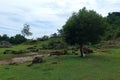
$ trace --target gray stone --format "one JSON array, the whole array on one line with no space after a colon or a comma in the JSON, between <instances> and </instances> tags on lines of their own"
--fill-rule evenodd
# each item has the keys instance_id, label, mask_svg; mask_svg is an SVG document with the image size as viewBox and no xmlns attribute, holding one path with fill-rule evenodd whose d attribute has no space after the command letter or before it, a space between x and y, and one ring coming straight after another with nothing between
<instances>
[{"instance_id":1,"label":"gray stone","mask_svg":"<svg viewBox=\"0 0 120 80\"><path fill-rule=\"evenodd\" d=\"M10 42L6 41L0 41L0 47L4 48L8 48L12 46L12 44Z\"/></svg>"}]
</instances>

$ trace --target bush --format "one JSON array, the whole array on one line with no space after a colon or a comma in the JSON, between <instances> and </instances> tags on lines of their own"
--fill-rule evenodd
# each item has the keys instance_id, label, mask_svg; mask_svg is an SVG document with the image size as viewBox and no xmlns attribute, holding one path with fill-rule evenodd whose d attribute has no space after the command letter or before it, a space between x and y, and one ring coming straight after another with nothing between
<instances>
[{"instance_id":1,"label":"bush","mask_svg":"<svg viewBox=\"0 0 120 80\"><path fill-rule=\"evenodd\" d=\"M65 44L62 40L52 40L47 44L43 44L42 47L44 49L63 49L67 48L66 42Z\"/></svg>"},{"instance_id":2,"label":"bush","mask_svg":"<svg viewBox=\"0 0 120 80\"><path fill-rule=\"evenodd\" d=\"M37 38L37 41L45 41L49 39L49 37L45 35L46 36L44 36L41 38Z\"/></svg>"}]
</instances>

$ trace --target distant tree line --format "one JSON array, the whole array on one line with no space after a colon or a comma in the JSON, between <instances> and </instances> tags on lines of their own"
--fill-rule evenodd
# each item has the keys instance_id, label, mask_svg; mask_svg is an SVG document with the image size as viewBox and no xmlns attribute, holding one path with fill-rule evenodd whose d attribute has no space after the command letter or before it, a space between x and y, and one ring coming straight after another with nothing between
<instances>
[{"instance_id":1,"label":"distant tree line","mask_svg":"<svg viewBox=\"0 0 120 80\"><path fill-rule=\"evenodd\" d=\"M8 34L3 34L5 35L0 35L0 41L7 41L13 44L20 44L26 41L28 40L24 37L24 36L20 34L15 34L17 35L10 37L6 35Z\"/></svg>"},{"instance_id":2,"label":"distant tree line","mask_svg":"<svg viewBox=\"0 0 120 80\"><path fill-rule=\"evenodd\" d=\"M61 34L58 29L58 33L54 33L49 36L47 35L45 35L36 39L39 41L43 41L53 38L62 38Z\"/></svg>"},{"instance_id":3,"label":"distant tree line","mask_svg":"<svg viewBox=\"0 0 120 80\"><path fill-rule=\"evenodd\" d=\"M24 36L31 36L32 34L30 31L30 25L28 24L24 24L23 27L22 31L21 29L21 34L17 34L14 36L10 37L6 34L2 35L0 35L0 41L7 41L13 44L19 44L23 43L27 41L27 38Z\"/></svg>"}]
</instances>

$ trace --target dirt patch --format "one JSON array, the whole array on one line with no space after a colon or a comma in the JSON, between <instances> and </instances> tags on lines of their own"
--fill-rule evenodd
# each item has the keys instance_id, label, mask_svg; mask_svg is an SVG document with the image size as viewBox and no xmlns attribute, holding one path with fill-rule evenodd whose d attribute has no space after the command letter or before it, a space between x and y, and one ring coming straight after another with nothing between
<instances>
[{"instance_id":1,"label":"dirt patch","mask_svg":"<svg viewBox=\"0 0 120 80\"><path fill-rule=\"evenodd\" d=\"M28 53L24 54L29 56L30 55L38 55L38 53L36 52L29 52L31 53Z\"/></svg>"},{"instance_id":2,"label":"dirt patch","mask_svg":"<svg viewBox=\"0 0 120 80\"><path fill-rule=\"evenodd\" d=\"M11 60L0 60L0 65L7 64L11 63Z\"/></svg>"},{"instance_id":3,"label":"dirt patch","mask_svg":"<svg viewBox=\"0 0 120 80\"><path fill-rule=\"evenodd\" d=\"M32 61L34 57L46 56L46 57L50 55L48 54L39 54L41 55L36 55L23 57L18 57L7 60L0 60L0 65L9 64L15 64L13 63L17 64L20 64L25 62Z\"/></svg>"}]
</instances>

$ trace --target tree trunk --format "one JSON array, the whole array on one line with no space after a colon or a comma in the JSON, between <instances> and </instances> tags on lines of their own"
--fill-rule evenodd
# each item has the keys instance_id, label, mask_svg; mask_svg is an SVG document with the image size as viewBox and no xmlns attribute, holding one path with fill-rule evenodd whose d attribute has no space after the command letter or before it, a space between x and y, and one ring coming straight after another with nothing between
<instances>
[{"instance_id":1,"label":"tree trunk","mask_svg":"<svg viewBox=\"0 0 120 80\"><path fill-rule=\"evenodd\" d=\"M81 56L79 57L84 57L83 52L83 45L80 45L80 50Z\"/></svg>"}]
</instances>

